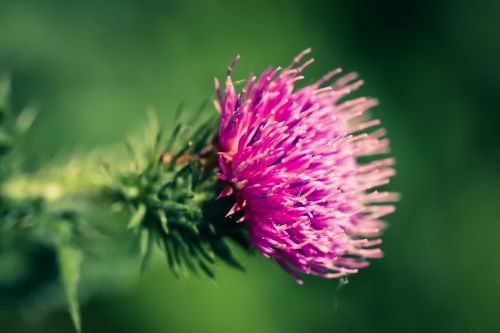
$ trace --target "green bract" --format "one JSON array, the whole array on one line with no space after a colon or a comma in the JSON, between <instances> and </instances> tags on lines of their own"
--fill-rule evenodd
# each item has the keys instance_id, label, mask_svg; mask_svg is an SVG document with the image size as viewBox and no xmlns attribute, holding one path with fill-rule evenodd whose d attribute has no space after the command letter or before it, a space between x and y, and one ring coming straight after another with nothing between
<instances>
[{"instance_id":1,"label":"green bract","mask_svg":"<svg viewBox=\"0 0 500 333\"><path fill-rule=\"evenodd\" d=\"M121 263L126 268L130 267L127 260L132 239L124 234L128 228L135 236L142 259L142 271L147 266L156 247L164 252L170 269L177 277L185 277L190 273L201 272L213 279L217 260L242 270L232 253L228 240L246 250L250 249L246 227L236 222L238 216L224 216L234 203L230 198L216 199L221 187L216 174L217 153L212 145L217 129L217 116L206 113L210 120L179 122L170 135L164 140L154 113L150 112L150 124L139 145L127 140L127 149L132 160L122 162L116 149L102 150L61 163L54 163L29 173L22 172L22 149L15 149L21 137L30 126L36 113L30 107L16 115L10 109L10 81L5 78L0 81L0 272L0 305L22 309L36 308L36 304L59 304L64 293L75 329L81 331L78 297L79 280L85 281L86 266L91 268L90 275L100 281L108 276L117 274L118 267L111 273L105 260ZM92 283L86 283L83 291L88 293ZM117 215L117 208L123 212ZM104 164L111 159L113 163Z\"/></svg>"},{"instance_id":2,"label":"green bract","mask_svg":"<svg viewBox=\"0 0 500 333\"><path fill-rule=\"evenodd\" d=\"M212 144L216 129L215 119L211 119L196 126L178 125L167 140L163 140L155 118L151 116L149 132L151 138L147 148L138 153L133 144L129 143L129 149L134 161L127 172L110 172L114 182L107 193L113 201L130 212L128 228L134 231L137 235L143 260L143 269L147 265L155 244L164 252L169 266L176 276L187 276L188 272L202 271L210 277L214 277L212 266L217 258L234 267L242 269L233 256L226 240L231 239L246 250L249 246L246 229L242 225L235 223L235 216L224 217L232 204L231 199L223 199L217 200L216 195L220 192L216 169L217 156Z\"/></svg>"}]
</instances>

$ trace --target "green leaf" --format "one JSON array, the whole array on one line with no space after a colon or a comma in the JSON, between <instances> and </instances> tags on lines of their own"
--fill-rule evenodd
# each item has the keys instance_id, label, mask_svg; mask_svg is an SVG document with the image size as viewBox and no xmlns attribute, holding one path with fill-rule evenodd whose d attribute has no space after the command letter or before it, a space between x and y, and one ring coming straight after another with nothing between
<instances>
[{"instance_id":1,"label":"green leaf","mask_svg":"<svg viewBox=\"0 0 500 333\"><path fill-rule=\"evenodd\" d=\"M140 225L144 218L146 211L146 205L142 202L137 208L133 214L127 226L128 229L134 229Z\"/></svg>"},{"instance_id":2,"label":"green leaf","mask_svg":"<svg viewBox=\"0 0 500 333\"><path fill-rule=\"evenodd\" d=\"M4 74L0 76L0 114L3 113L7 113L8 111L10 94L11 90L11 81L9 76Z\"/></svg>"},{"instance_id":3,"label":"green leaf","mask_svg":"<svg viewBox=\"0 0 500 333\"><path fill-rule=\"evenodd\" d=\"M228 245L220 238L213 238L210 243L212 249L215 254L227 264L242 271L244 271L244 269L238 261L234 258Z\"/></svg>"},{"instance_id":4,"label":"green leaf","mask_svg":"<svg viewBox=\"0 0 500 333\"><path fill-rule=\"evenodd\" d=\"M81 332L81 319L80 315L77 288L80 277L81 263L83 259L83 254L80 249L77 248L67 242L62 242L57 245L57 250L58 262L62 281L68 303L70 315L75 328L77 332Z\"/></svg>"},{"instance_id":5,"label":"green leaf","mask_svg":"<svg viewBox=\"0 0 500 333\"><path fill-rule=\"evenodd\" d=\"M142 229L140 235L140 240L141 256L142 260L141 267L141 273L144 273L150 262L152 257L154 241L152 240L153 235L149 230L145 229Z\"/></svg>"},{"instance_id":6,"label":"green leaf","mask_svg":"<svg viewBox=\"0 0 500 333\"><path fill-rule=\"evenodd\" d=\"M212 264L215 263L215 254L212 250L211 248L206 249L200 242L193 242L193 245L202 256L205 260Z\"/></svg>"},{"instance_id":7,"label":"green leaf","mask_svg":"<svg viewBox=\"0 0 500 333\"><path fill-rule=\"evenodd\" d=\"M208 277L213 280L215 279L215 275L212 269L209 268L203 261L199 261L198 264L201 269L207 276Z\"/></svg>"},{"instance_id":8,"label":"green leaf","mask_svg":"<svg viewBox=\"0 0 500 333\"><path fill-rule=\"evenodd\" d=\"M161 227L165 234L169 235L168 221L167 217L164 211L160 209L157 212L157 214L161 224Z\"/></svg>"},{"instance_id":9,"label":"green leaf","mask_svg":"<svg viewBox=\"0 0 500 333\"><path fill-rule=\"evenodd\" d=\"M16 129L19 134L23 134L27 132L31 127L36 117L37 117L38 111L33 105L28 105L18 116L16 120Z\"/></svg>"},{"instance_id":10,"label":"green leaf","mask_svg":"<svg viewBox=\"0 0 500 333\"><path fill-rule=\"evenodd\" d=\"M173 253L172 244L170 240L170 236L164 235L163 238L164 248L167 261L169 267L175 277L179 277L179 271L173 257Z\"/></svg>"}]
</instances>

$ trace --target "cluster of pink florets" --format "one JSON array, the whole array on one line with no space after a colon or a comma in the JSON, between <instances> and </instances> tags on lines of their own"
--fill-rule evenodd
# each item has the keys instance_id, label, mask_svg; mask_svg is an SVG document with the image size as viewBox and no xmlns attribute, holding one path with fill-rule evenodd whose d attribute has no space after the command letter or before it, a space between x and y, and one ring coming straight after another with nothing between
<instances>
[{"instance_id":1,"label":"cluster of pink florets","mask_svg":"<svg viewBox=\"0 0 500 333\"><path fill-rule=\"evenodd\" d=\"M221 116L218 141L220 154L220 179L229 184L221 196L234 195L237 202L229 214L242 210L243 220L247 224L253 244L268 258L273 258L288 272L301 282L298 272L332 278L354 273L359 269L368 265L367 259L382 257L382 252L375 246L381 243L378 237L385 224L379 219L395 210L392 205L382 203L396 200L395 193L370 191L374 188L387 184L394 174L392 158L381 159L365 164L358 163L358 157L386 153L389 147L383 128L367 134L364 130L380 124L378 120L365 120L364 112L376 104L376 100L365 97L341 101L348 93L362 85L356 74L347 74L328 84L341 70L333 70L314 84L298 89L295 84L303 78L300 74L313 60L300 63L307 50L302 53L285 69L268 69L259 78L251 75L242 90L237 94L230 76L234 63L229 67L224 94L216 80L217 99L216 104Z\"/></svg>"}]
</instances>

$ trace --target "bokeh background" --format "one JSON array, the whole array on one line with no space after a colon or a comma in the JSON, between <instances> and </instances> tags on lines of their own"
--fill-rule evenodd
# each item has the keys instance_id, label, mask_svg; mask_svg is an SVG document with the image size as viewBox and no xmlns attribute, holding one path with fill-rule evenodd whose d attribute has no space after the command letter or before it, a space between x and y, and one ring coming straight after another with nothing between
<instances>
[{"instance_id":1,"label":"bokeh background","mask_svg":"<svg viewBox=\"0 0 500 333\"><path fill-rule=\"evenodd\" d=\"M385 256L339 289L339 282L308 278L304 286L298 286L271 261L239 253L247 272L242 273L223 266L218 272L217 285L201 277L180 281L172 277L161 259L144 275L124 284L130 274L115 273L112 292L101 292L87 296L82 308L84 332L232 332L500 332L500 138L499 134L500 60L500 2L475 0L365 1L360 0L323 2L312 0L194 1L34 1L0 0L0 70L13 73L14 105L21 107L26 100L35 100L42 110L27 140L27 153L33 169L63 152L120 142L126 134L140 129L145 122L145 107L154 105L167 128L180 101L195 107L212 96L213 76L221 77L235 53L242 56L234 77L245 78L250 71L258 72L270 65L285 65L301 50L312 46L316 63L306 73L311 83L326 71L337 66L358 71L367 82L361 93L379 98L382 104L373 111L387 128L398 163L398 175L391 186L403 194L396 213L388 217L390 227L383 236ZM4 309L0 310L0 332L73 332L65 307L55 308L38 317Z\"/></svg>"}]
</instances>

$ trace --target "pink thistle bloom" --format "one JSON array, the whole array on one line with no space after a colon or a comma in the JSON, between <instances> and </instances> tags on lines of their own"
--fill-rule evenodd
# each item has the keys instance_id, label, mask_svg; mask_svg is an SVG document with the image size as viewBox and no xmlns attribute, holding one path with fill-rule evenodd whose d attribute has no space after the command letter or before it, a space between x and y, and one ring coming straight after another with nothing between
<instances>
[{"instance_id":1,"label":"pink thistle bloom","mask_svg":"<svg viewBox=\"0 0 500 333\"><path fill-rule=\"evenodd\" d=\"M218 138L219 150L220 179L229 185L219 196L235 195L236 203L228 215L241 211L253 243L265 257L273 258L301 284L299 272L330 278L336 278L353 273L368 265L367 259L382 257L381 250L374 247L382 242L378 237L385 224L380 218L394 211L394 206L382 203L397 200L397 194L390 192L381 192L371 189L387 184L394 174L392 157L361 164L357 161L358 157L386 153L388 149L388 141L382 128L368 134L363 131L379 124L378 120L366 120L364 112L378 103L375 99L363 97L344 101L339 101L364 83L353 73L343 76L328 84L341 70L336 68L314 84L298 89L295 83L302 79L301 73L314 59L302 63L302 59L310 49L303 51L286 69L268 69L258 78L252 74L240 92L236 92L230 74L238 56L228 69L224 95L216 79L217 106L221 116Z\"/></svg>"}]
</instances>

